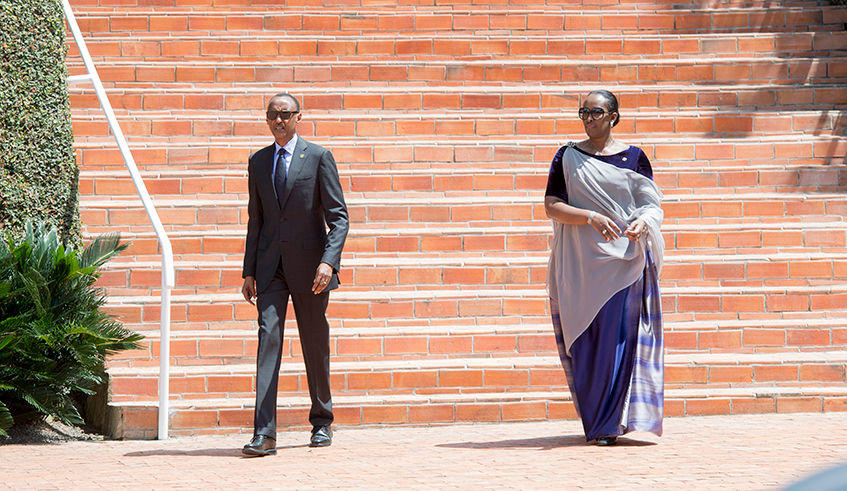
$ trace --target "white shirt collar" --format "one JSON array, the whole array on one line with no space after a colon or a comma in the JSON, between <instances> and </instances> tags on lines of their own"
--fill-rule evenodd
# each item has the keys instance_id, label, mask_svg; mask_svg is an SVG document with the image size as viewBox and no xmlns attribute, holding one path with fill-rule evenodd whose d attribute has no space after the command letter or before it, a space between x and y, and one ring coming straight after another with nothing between
<instances>
[{"instance_id":1,"label":"white shirt collar","mask_svg":"<svg viewBox=\"0 0 847 491\"><path fill-rule=\"evenodd\" d=\"M281 148L283 148L292 156L295 148L299 138L296 132L293 137L285 145L281 147L277 142L274 143L275 147L275 154L279 155L278 154Z\"/></svg>"}]
</instances>

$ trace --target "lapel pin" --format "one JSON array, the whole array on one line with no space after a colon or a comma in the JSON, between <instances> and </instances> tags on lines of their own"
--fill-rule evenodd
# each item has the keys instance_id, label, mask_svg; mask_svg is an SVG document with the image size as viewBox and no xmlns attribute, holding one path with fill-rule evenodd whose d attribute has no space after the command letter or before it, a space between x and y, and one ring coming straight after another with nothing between
<instances>
[{"instance_id":1,"label":"lapel pin","mask_svg":"<svg viewBox=\"0 0 847 491\"><path fill-rule=\"evenodd\" d=\"M305 154L302 154L301 152L300 157L300 158L304 158Z\"/></svg>"}]
</instances>

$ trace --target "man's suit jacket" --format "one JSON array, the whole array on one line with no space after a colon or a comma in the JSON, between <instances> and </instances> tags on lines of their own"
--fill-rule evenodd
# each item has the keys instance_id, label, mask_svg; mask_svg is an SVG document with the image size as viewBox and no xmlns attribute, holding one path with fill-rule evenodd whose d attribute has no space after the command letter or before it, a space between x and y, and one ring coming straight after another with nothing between
<instances>
[{"instance_id":1,"label":"man's suit jacket","mask_svg":"<svg viewBox=\"0 0 847 491\"><path fill-rule=\"evenodd\" d=\"M291 158L283 204L280 209L272 174L274 149L273 144L258 151L250 157L248 168L249 201L248 206L248 223L242 277L255 276L257 293L263 292L271 283L281 258L285 279L291 293L307 293L311 291L318 266L322 261L333 267L333 276L326 290L338 288L337 272L340 268L340 258L349 228L349 221L336 164L331 152L298 136L298 140Z\"/></svg>"}]
</instances>

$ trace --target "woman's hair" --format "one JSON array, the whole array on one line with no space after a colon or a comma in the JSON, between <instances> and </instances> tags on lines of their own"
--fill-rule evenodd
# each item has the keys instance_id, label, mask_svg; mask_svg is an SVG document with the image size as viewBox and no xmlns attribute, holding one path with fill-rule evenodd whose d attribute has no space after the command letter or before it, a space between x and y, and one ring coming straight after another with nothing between
<instances>
[{"instance_id":1,"label":"woman's hair","mask_svg":"<svg viewBox=\"0 0 847 491\"><path fill-rule=\"evenodd\" d=\"M587 97L596 94L601 96L607 101L609 112L616 113L616 118L612 122L612 127L616 126L620 120L619 104L617 99L615 95L609 91L605 90L595 90L590 92Z\"/></svg>"}]
</instances>

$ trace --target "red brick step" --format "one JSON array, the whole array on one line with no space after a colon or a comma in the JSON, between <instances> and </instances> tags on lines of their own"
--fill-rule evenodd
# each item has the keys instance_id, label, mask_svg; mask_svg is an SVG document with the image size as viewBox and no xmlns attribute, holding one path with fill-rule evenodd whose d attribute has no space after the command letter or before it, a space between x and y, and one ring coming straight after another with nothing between
<instances>
[{"instance_id":1,"label":"red brick step","mask_svg":"<svg viewBox=\"0 0 847 491\"><path fill-rule=\"evenodd\" d=\"M386 327L396 322L412 322L418 325L435 324L502 324L535 323L547 318L547 296L543 283L526 288L486 289L477 287L464 289L380 290L355 291L342 289L335 294L327 315L337 326ZM844 318L847 307L847 286L842 283L800 286L785 281L765 286L703 286L666 288L662 290L663 311L667 322L722 320L812 318ZM239 287L235 284L231 294L191 294L187 292L175 292L172 299L172 315L174 322L190 322L195 330L223 328L234 320L251 322L256 314L237 292ZM113 295L109 297L108 309L124 323L157 322L159 318L158 297L124 297Z\"/></svg>"},{"instance_id":2,"label":"red brick step","mask_svg":"<svg viewBox=\"0 0 847 491\"><path fill-rule=\"evenodd\" d=\"M367 256L344 258L340 279L345 288L359 290L377 289L385 291L409 289L444 288L524 288L543 284L546 280L548 251L537 251L524 257L488 251L483 257L473 257L467 254L443 255L404 253L401 257ZM801 286L847 283L847 253L793 254L784 249L777 258L768 260L757 254L671 255L666 257L662 279L662 288L708 286L773 286L780 283ZM241 283L241 259L235 254L235 259L227 261L177 261L175 265L177 284L180 290L190 289L195 293L229 293ZM160 290L159 261L113 262L100 278L97 284L126 296L133 291L140 295L152 294Z\"/></svg>"},{"instance_id":3,"label":"red brick step","mask_svg":"<svg viewBox=\"0 0 847 491\"><path fill-rule=\"evenodd\" d=\"M154 84L159 82L214 83L248 84L274 81L286 84L288 89L297 91L295 87L327 82L354 85L369 83L384 85L412 83L445 83L459 85L487 83L576 83L587 84L632 83L751 84L755 83L774 84L836 83L840 80L847 80L847 57L830 56L825 58L807 57L786 58L772 57L741 57L644 60L633 58L614 60L573 61L560 59L534 60L489 60L427 61L415 60L391 62L357 61L291 61L280 67L279 61L236 61L146 62L115 60L98 70L102 80L110 82ZM70 61L69 71L71 75L83 74L84 68Z\"/></svg>"},{"instance_id":4,"label":"red brick step","mask_svg":"<svg viewBox=\"0 0 847 491\"><path fill-rule=\"evenodd\" d=\"M330 346L333 362L357 362L460 358L486 358L532 356L557 356L556 346L549 320L540 319L537 324L498 325L430 325L425 327L402 325L390 328L356 327L333 328ZM752 318L743 320L684 321L666 323L664 335L666 354L815 352L847 349L847 322L843 318L759 320ZM240 329L245 323L232 322L231 328L205 331L183 330L185 323L175 323L171 335L172 366L228 365L254 362L257 337L254 324L247 322L248 329ZM136 328L147 337L141 342L143 349L123 352L109 359L108 368L158 367L159 337L158 326L140 324ZM292 314L286 326L286 335L282 352L288 363L302 363L297 327Z\"/></svg>"},{"instance_id":5,"label":"red brick step","mask_svg":"<svg viewBox=\"0 0 847 491\"><path fill-rule=\"evenodd\" d=\"M573 419L577 418L567 389L560 392L454 395L334 398L335 425L425 424ZM840 411L847 397L843 389L828 388L776 388L690 389L673 389L665 392L665 416L669 416ZM253 401L249 399L215 399L191 401L172 401L169 434L176 435L192 435L252 432ZM131 438L155 439L157 416L155 403L114 403L112 407L112 421L111 434ZM307 398L279 398L278 423L281 430L307 428L309 403Z\"/></svg>"},{"instance_id":6,"label":"red brick step","mask_svg":"<svg viewBox=\"0 0 847 491\"><path fill-rule=\"evenodd\" d=\"M333 362L331 386L336 397L453 394L543 392L561 391L567 386L558 355L491 358L467 358L404 360L370 360L366 362ZM667 389L749 388L755 384L757 388L778 387L788 382L808 387L844 389L847 350L815 352L791 352L756 354L731 353L711 354L669 354L665 356ZM251 363L218 366L171 366L172 385L183 388L174 395L176 400L231 398L249 398L255 392L255 365ZM156 400L158 367L115 368L110 368L110 384L113 402L139 402ZM302 363L284 362L280 369L280 396L287 397L308 395Z\"/></svg>"},{"instance_id":7,"label":"red brick step","mask_svg":"<svg viewBox=\"0 0 847 491\"><path fill-rule=\"evenodd\" d=\"M176 61L219 62L282 59L289 61L319 60L323 65L332 60L367 60L378 63L395 61L428 60L471 60L489 57L515 59L548 57L567 60L606 61L636 57L643 59L671 59L727 57L774 57L844 56L847 32L786 32L711 34L679 34L655 35L640 33L637 39L626 33L548 35L544 34L491 34L484 36L450 33L425 33L413 32L399 39L396 34L319 36L315 39L280 39L279 35L260 30L233 34L215 35L213 40L205 33L185 33L176 40L169 35L112 35L93 39L86 43L95 63L107 63L114 59L124 62L134 60L150 63L167 63ZM68 62L72 68L79 63L77 50L71 45Z\"/></svg>"},{"instance_id":8,"label":"red brick step","mask_svg":"<svg viewBox=\"0 0 847 491\"><path fill-rule=\"evenodd\" d=\"M222 32L244 32L249 30L280 31L294 30L326 34L335 33L343 34L377 32L417 33L455 31L461 33L504 33L598 31L613 32L630 31L672 33L733 31L731 32L794 30L841 30L847 18L842 9L832 6L811 4L803 7L770 6L766 12L753 8L675 5L654 5L652 9L645 4L629 11L621 6L615 11L598 12L595 6L582 5L579 10L567 5L540 8L536 6L502 8L495 5L453 6L446 8L418 6L386 12L370 7L345 8L341 6L296 9L288 5L285 13L233 6L212 8L168 7L123 9L82 8L78 20L82 31L98 36L127 33L204 33L210 35Z\"/></svg>"},{"instance_id":9,"label":"red brick step","mask_svg":"<svg viewBox=\"0 0 847 491\"><path fill-rule=\"evenodd\" d=\"M71 6L87 9L94 7L118 8L182 7L206 11L222 7L226 9L249 7L253 10L272 9L279 6L276 0L71 0ZM395 9L427 7L438 7L451 10L459 6L472 6L478 3L471 0L405 0L400 2L388 0L298 0L287 3L288 8L309 8L320 7L357 9L361 7L371 8L376 7L389 7ZM601 0L579 0L566 3L572 7L577 5L581 8L596 9L636 9L645 5L671 8L675 5L693 5L699 7L701 2L694 0L625 0L614 4ZM516 9L522 9L548 5L558 9L563 5L560 0L511 0L507 2L492 2L494 8L503 8L504 4ZM722 5L730 7L769 7L773 5L762 1L740 0L714 0L709 6ZM821 5L821 2L810 0L795 0L780 3L784 7L812 7Z\"/></svg>"},{"instance_id":10,"label":"red brick step","mask_svg":"<svg viewBox=\"0 0 847 491\"><path fill-rule=\"evenodd\" d=\"M507 193L535 195L546 186L549 163L518 163L507 169L418 169L370 170L362 168L346 169L341 176L342 187L347 198L381 197L385 193L436 193L440 196L462 195L470 192ZM664 162L654 162L655 173L654 178L665 195L698 193L717 194L739 194L786 191L815 192L835 192L843 189L847 182L847 165L831 165L819 167L798 164L786 165L770 160L771 165L744 165L711 170L694 165L689 167L679 161L668 167ZM143 172L142 177L151 196L157 199L184 197L191 199L247 199L247 179L245 170L224 170L208 169L199 177L195 171ZM130 177L116 172L86 171L80 177L80 193L87 198L129 196L135 195L136 191Z\"/></svg>"},{"instance_id":11,"label":"red brick step","mask_svg":"<svg viewBox=\"0 0 847 491\"><path fill-rule=\"evenodd\" d=\"M475 193L457 197L421 196L382 198L378 204L366 199L350 198L346 200L351 222L365 224L369 228L392 227L412 221L431 227L449 227L464 226L477 227L538 225L548 221L540 191L537 196L488 196ZM816 193L810 196L803 192L728 194L677 194L665 196L662 206L669 224L679 220L702 219L704 224L726 218L744 219L766 223L778 220L841 221L847 207L847 198L837 193ZM198 199L158 200L157 209L165 226L219 225L247 225L246 200ZM113 226L148 225L146 214L138 199L95 199L81 198L88 223Z\"/></svg>"},{"instance_id":12,"label":"red brick step","mask_svg":"<svg viewBox=\"0 0 847 491\"><path fill-rule=\"evenodd\" d=\"M549 163L559 148L568 141L584 139L584 132L566 135L528 137L517 142L513 135L491 136L483 141L469 135L466 140L453 140L450 145L437 146L429 142L414 142L399 138L394 140L369 139L313 138L313 142L332 150L341 171L350 168L385 170L414 164L418 168L470 168L501 169L530 162ZM761 165L798 164L818 166L847 163L847 142L842 138L805 135L749 138L688 138L682 141L677 138L656 139L641 135L628 141L642 148L656 168L671 165L681 161L694 162L713 171L750 162ZM268 137L213 139L175 138L158 138L130 139L129 145L139 169L149 171L227 168L244 170L249 155L271 143ZM111 139L105 138L101 141L75 142L78 161L83 171L114 170L125 172L122 158Z\"/></svg>"},{"instance_id":13,"label":"red brick step","mask_svg":"<svg viewBox=\"0 0 847 491\"><path fill-rule=\"evenodd\" d=\"M415 113L388 111L369 113L346 111L342 114L311 114L297 128L303 137L336 138L400 138L410 141L438 139L447 144L454 139L464 140L475 134L481 141L492 136L510 135L517 141L530 136L576 134L584 128L574 111L562 110L517 114L512 110L483 109L471 114L463 110L446 110ZM622 139L630 139L647 134L654 138L679 138L712 136L716 138L813 135L820 136L843 136L847 131L847 121L840 113L825 111L799 111L731 110L719 109L707 114L700 111L640 111L626 116L615 133ZM128 138L168 137L206 139L233 137L263 137L268 133L267 123L246 112L221 112L211 116L201 111L171 111L167 114L149 111L139 112L122 125L122 131ZM74 128L79 142L110 136L108 124L100 114L87 115L75 113Z\"/></svg>"},{"instance_id":14,"label":"red brick step","mask_svg":"<svg viewBox=\"0 0 847 491\"><path fill-rule=\"evenodd\" d=\"M306 122L311 116L348 111L413 110L469 110L500 109L524 112L576 109L589 88L578 84L562 86L536 83L515 85L453 86L446 85L404 86L310 87L297 85L295 93L301 98ZM847 99L840 97L841 84L824 83L789 85L782 84L730 85L635 85L613 83L613 89L619 98L623 114L628 116L636 112L662 110L682 111L695 109L704 112L719 110L743 109L820 111L847 108ZM210 110L251 115L260 122L269 98L281 89L272 81L233 88L231 83L206 83L198 87L181 83L178 78L174 83L156 83L165 93L152 93L149 87L129 87L122 83L105 82L111 104L121 119L143 114L147 111L197 110L207 117ZM71 102L75 114L99 115L99 101L91 88L81 84L69 86Z\"/></svg>"}]
</instances>

